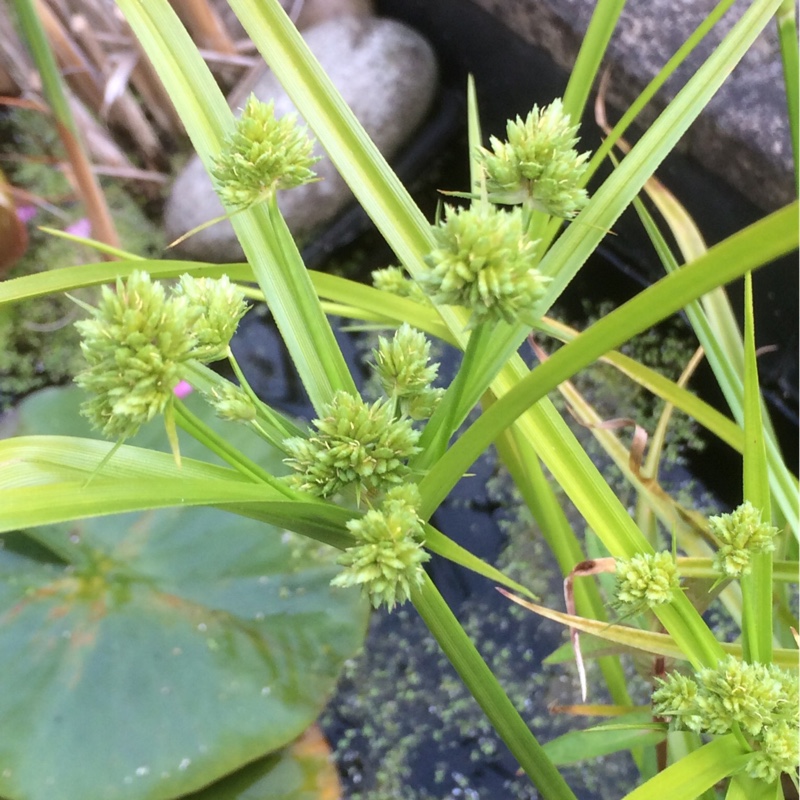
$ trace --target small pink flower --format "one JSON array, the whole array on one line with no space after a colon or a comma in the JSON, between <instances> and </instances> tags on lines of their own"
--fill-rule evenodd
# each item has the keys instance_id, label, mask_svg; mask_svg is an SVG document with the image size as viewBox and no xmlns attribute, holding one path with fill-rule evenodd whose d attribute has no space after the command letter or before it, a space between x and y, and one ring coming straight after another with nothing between
<instances>
[{"instance_id":1,"label":"small pink flower","mask_svg":"<svg viewBox=\"0 0 800 800\"><path fill-rule=\"evenodd\" d=\"M27 223L35 217L37 213L37 208L32 205L21 205L16 208L17 216L22 223Z\"/></svg>"},{"instance_id":2,"label":"small pink flower","mask_svg":"<svg viewBox=\"0 0 800 800\"><path fill-rule=\"evenodd\" d=\"M70 225L65 229L66 233L84 238L88 238L91 234L91 224L88 218L83 217Z\"/></svg>"},{"instance_id":3,"label":"small pink flower","mask_svg":"<svg viewBox=\"0 0 800 800\"><path fill-rule=\"evenodd\" d=\"M182 380L174 387L173 392L178 399L182 399L189 395L193 391L193 387L185 380Z\"/></svg>"}]
</instances>

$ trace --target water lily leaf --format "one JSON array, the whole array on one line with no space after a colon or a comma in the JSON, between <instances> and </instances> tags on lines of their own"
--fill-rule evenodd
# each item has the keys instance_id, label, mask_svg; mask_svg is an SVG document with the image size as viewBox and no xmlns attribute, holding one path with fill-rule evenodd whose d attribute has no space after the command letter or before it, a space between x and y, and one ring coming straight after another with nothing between
<instances>
[{"instance_id":1,"label":"water lily leaf","mask_svg":"<svg viewBox=\"0 0 800 800\"><path fill-rule=\"evenodd\" d=\"M89 421L80 414L80 405L89 395L75 386L65 387L53 387L36 392L26 398L12 413L12 418L5 427L16 436L38 435L68 435L108 441L89 425ZM281 457L271 451L267 445L246 426L216 419L201 396L195 391L183 400L190 410L223 435L229 443L277 474L282 474L288 471L281 461ZM143 426L137 435L126 440L125 444L171 452L165 433L163 419L157 418ZM181 455L217 464L224 463L198 441L179 430ZM109 440L109 448L114 443Z\"/></svg>"},{"instance_id":2,"label":"water lily leaf","mask_svg":"<svg viewBox=\"0 0 800 800\"><path fill-rule=\"evenodd\" d=\"M184 800L338 800L341 796L341 787L336 769L330 758L330 751L318 728L313 725L300 739L288 747L255 762L199 792L189 796Z\"/></svg>"},{"instance_id":3,"label":"water lily leaf","mask_svg":"<svg viewBox=\"0 0 800 800\"><path fill-rule=\"evenodd\" d=\"M87 798L157 800L182 796L293 740L314 720L331 692L340 667L363 641L367 611L358 595L328 586L336 570L326 547L263 524L215 510L186 508L93 519L35 530L35 541L22 534L7 536L0 552L0 717L5 735L0 738L0 795L11 800L83 800ZM53 424L67 391L22 404L21 425L37 428L31 407ZM262 465L270 458L258 441Z\"/></svg>"}]
</instances>

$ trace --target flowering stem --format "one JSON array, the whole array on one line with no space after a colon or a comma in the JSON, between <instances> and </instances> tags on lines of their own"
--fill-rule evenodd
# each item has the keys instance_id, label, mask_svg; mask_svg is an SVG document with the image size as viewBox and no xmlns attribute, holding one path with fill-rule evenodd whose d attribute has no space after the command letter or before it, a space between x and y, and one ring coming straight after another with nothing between
<instances>
[{"instance_id":1,"label":"flowering stem","mask_svg":"<svg viewBox=\"0 0 800 800\"><path fill-rule=\"evenodd\" d=\"M743 750L752 750L751 746L746 739L742 732L741 727L738 722L734 722L731 726L731 731L741 746Z\"/></svg>"},{"instance_id":2,"label":"flowering stem","mask_svg":"<svg viewBox=\"0 0 800 800\"><path fill-rule=\"evenodd\" d=\"M287 437L303 435L303 431L286 418L253 395L247 392L248 396L255 397L255 404L257 419L251 423L252 428L276 449L283 451L283 442ZM211 394L229 382L208 367L194 360L189 360L183 366L184 378L196 389L206 394ZM235 374L239 375L234 367ZM244 383L242 388L246 390Z\"/></svg>"},{"instance_id":3,"label":"flowering stem","mask_svg":"<svg viewBox=\"0 0 800 800\"><path fill-rule=\"evenodd\" d=\"M412 589L411 598L419 614L496 730L545 800L575 800L575 796L515 708L490 669L484 661L427 574L425 574L421 587Z\"/></svg>"},{"instance_id":4,"label":"flowering stem","mask_svg":"<svg viewBox=\"0 0 800 800\"><path fill-rule=\"evenodd\" d=\"M217 455L223 460L242 474L250 479L260 483L266 483L288 497L295 497L295 493L282 481L269 473L238 450L230 445L226 440L203 422L187 408L183 402L176 400L174 406L176 421L180 427Z\"/></svg>"},{"instance_id":5,"label":"flowering stem","mask_svg":"<svg viewBox=\"0 0 800 800\"><path fill-rule=\"evenodd\" d=\"M259 398L248 382L232 351L229 349L227 358L240 384L241 388L254 403L258 415L265 417L269 424L270 430L276 430L280 433L277 437L270 434L257 420L250 424L263 438L279 449L283 450L283 442L286 437L298 435L299 431L295 426L291 426Z\"/></svg>"}]
</instances>

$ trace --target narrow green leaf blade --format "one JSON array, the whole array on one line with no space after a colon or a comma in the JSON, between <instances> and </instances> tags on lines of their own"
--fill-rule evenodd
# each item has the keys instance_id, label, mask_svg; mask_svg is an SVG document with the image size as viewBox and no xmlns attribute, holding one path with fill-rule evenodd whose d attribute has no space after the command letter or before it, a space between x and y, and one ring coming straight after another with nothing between
<instances>
[{"instance_id":1,"label":"narrow green leaf blade","mask_svg":"<svg viewBox=\"0 0 800 800\"><path fill-rule=\"evenodd\" d=\"M749 758L749 753L745 751L733 735L728 735L717 738L695 751L689 754L625 796L622 800L662 800L666 798L679 798L690 800L697 797L720 781L742 768Z\"/></svg>"},{"instance_id":2,"label":"narrow green leaf blade","mask_svg":"<svg viewBox=\"0 0 800 800\"><path fill-rule=\"evenodd\" d=\"M761 509L763 523L771 522L770 495L764 432L761 409L762 405L756 356L752 273L745 275L744 320L744 420L745 445L744 454L744 499L750 501L756 509ZM742 635L745 657L748 661L767 664L771 662L773 626L772 618L773 596L772 552L752 554L750 573L742 576L743 612Z\"/></svg>"},{"instance_id":3,"label":"narrow green leaf blade","mask_svg":"<svg viewBox=\"0 0 800 800\"><path fill-rule=\"evenodd\" d=\"M355 386L295 245L273 203L267 202L231 216L231 223L269 305L284 340L314 407L319 412L337 390L355 393ZM234 128L233 116L196 47L166 0L150 0L146 3L120 0L119 5L173 100L195 148L207 170L211 169L214 159L221 151L225 138Z\"/></svg>"},{"instance_id":4,"label":"narrow green leaf blade","mask_svg":"<svg viewBox=\"0 0 800 800\"><path fill-rule=\"evenodd\" d=\"M653 724L650 712L637 712L616 718L614 723L598 725L589 729L571 731L545 744L543 749L558 767L588 761L604 756L638 747L651 747L665 740L667 733L665 724Z\"/></svg>"},{"instance_id":5,"label":"narrow green leaf blade","mask_svg":"<svg viewBox=\"0 0 800 800\"><path fill-rule=\"evenodd\" d=\"M646 181L679 140L771 19L780 4L780 0L755 0L717 49L698 70L595 194L590 202L549 251L541 265L542 270L553 278L537 310L544 314L593 252L605 234L642 188Z\"/></svg>"}]
</instances>

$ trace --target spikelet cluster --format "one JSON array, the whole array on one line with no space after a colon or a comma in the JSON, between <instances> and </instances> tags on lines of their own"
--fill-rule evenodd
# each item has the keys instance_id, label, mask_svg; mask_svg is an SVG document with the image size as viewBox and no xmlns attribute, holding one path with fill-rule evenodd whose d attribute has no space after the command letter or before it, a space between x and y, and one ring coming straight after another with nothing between
<instances>
[{"instance_id":1,"label":"spikelet cluster","mask_svg":"<svg viewBox=\"0 0 800 800\"><path fill-rule=\"evenodd\" d=\"M410 417L415 420L426 419L431 416L443 393L443 389L434 389L431 385L437 377L439 364L430 362L430 343L421 332L404 323L395 333L391 340L380 336L377 349L373 350L374 368L386 396L395 402L400 414Z\"/></svg>"},{"instance_id":2,"label":"spikelet cluster","mask_svg":"<svg viewBox=\"0 0 800 800\"><path fill-rule=\"evenodd\" d=\"M621 612L634 614L670 601L675 590L679 588L679 578L674 560L668 551L654 554L638 554L629 559L616 559L616 573L617 583L615 597L615 605Z\"/></svg>"},{"instance_id":3,"label":"spikelet cluster","mask_svg":"<svg viewBox=\"0 0 800 800\"><path fill-rule=\"evenodd\" d=\"M511 324L519 320L533 323L533 307L543 295L548 279L538 271L536 245L526 234L521 210L504 211L490 204L478 204L470 208L447 207L445 219L433 231L436 247L425 259L429 269L420 282L435 304L458 305L471 310L469 328L487 321L496 322L502 319Z\"/></svg>"},{"instance_id":4,"label":"spikelet cluster","mask_svg":"<svg viewBox=\"0 0 800 800\"><path fill-rule=\"evenodd\" d=\"M361 517L348 521L347 526L357 543L346 549L337 561L345 568L331 581L334 586L359 586L375 608L385 605L391 611L396 604L405 602L410 596L412 589L420 585L424 576L423 565L430 557L423 547L423 523L416 513L420 502L419 492L414 484L405 484L393 488L388 491L379 509L369 511Z\"/></svg>"},{"instance_id":5,"label":"spikelet cluster","mask_svg":"<svg viewBox=\"0 0 800 800\"><path fill-rule=\"evenodd\" d=\"M240 387L229 382L225 382L203 395L218 417L223 420L235 422L248 423L254 421L257 415L255 404L249 395Z\"/></svg>"},{"instance_id":6,"label":"spikelet cluster","mask_svg":"<svg viewBox=\"0 0 800 800\"><path fill-rule=\"evenodd\" d=\"M292 477L293 484L301 490L326 498L348 488L353 488L358 499L363 492L373 496L401 482L409 470L405 461L420 450L416 445L419 435L408 418L395 418L391 401L379 400L370 405L360 398L340 390L325 407L321 416L312 422L317 431L308 438L292 437L283 442L289 455L286 462L298 473Z\"/></svg>"},{"instance_id":7,"label":"spikelet cluster","mask_svg":"<svg viewBox=\"0 0 800 800\"><path fill-rule=\"evenodd\" d=\"M219 197L225 205L233 209L246 208L269 198L278 190L290 188L314 181L316 177L311 167L320 159L312 155L313 144L293 114L275 119L273 102L263 103L251 95L235 128L213 165L212 174Z\"/></svg>"},{"instance_id":8,"label":"spikelet cluster","mask_svg":"<svg viewBox=\"0 0 800 800\"><path fill-rule=\"evenodd\" d=\"M76 376L76 383L92 395L82 406L82 413L107 437L124 439L134 435L142 424L165 412L174 400L173 390L181 378L181 365L191 359L207 362L221 358L246 308L242 294L231 286L227 278L214 281L206 279L200 280L184 275L176 289L168 294L162 284L153 282L146 272L134 271L127 281L118 278L115 289L103 288L100 302L90 318L75 323L81 335L81 347L88 367Z\"/></svg>"},{"instance_id":9,"label":"spikelet cluster","mask_svg":"<svg viewBox=\"0 0 800 800\"><path fill-rule=\"evenodd\" d=\"M674 673L659 682L659 688L652 694L654 713L673 719L678 726L702 733L719 735L729 733L736 728L749 736L754 749L745 770L753 777L772 782L783 772L793 773L797 770L799 757L797 731L800 720L800 705L797 676L775 666L744 662L730 655L722 660L716 668L704 668L697 673L694 679Z\"/></svg>"},{"instance_id":10,"label":"spikelet cluster","mask_svg":"<svg viewBox=\"0 0 800 800\"><path fill-rule=\"evenodd\" d=\"M711 532L720 543L714 559L714 566L725 577L737 578L750 572L750 563L752 554L760 552L771 552L774 548L774 537L778 534L778 529L761 521L761 511L753 506L748 500L730 513L709 517L709 524Z\"/></svg>"},{"instance_id":11,"label":"spikelet cluster","mask_svg":"<svg viewBox=\"0 0 800 800\"><path fill-rule=\"evenodd\" d=\"M396 265L376 270L371 273L373 285L376 289L401 297L408 298L420 303L429 303L428 297L416 282L408 277L403 269Z\"/></svg>"},{"instance_id":12,"label":"spikelet cluster","mask_svg":"<svg viewBox=\"0 0 800 800\"><path fill-rule=\"evenodd\" d=\"M561 218L573 218L588 201L587 193L580 185L585 172L588 153L578 154L574 147L578 140L577 133L578 125L573 125L560 100L556 99L548 106L541 108L535 105L524 121L521 117L507 123L506 142L491 136L489 149L482 148L479 154L486 176L486 184L490 199L497 203L522 204Z\"/></svg>"}]
</instances>

